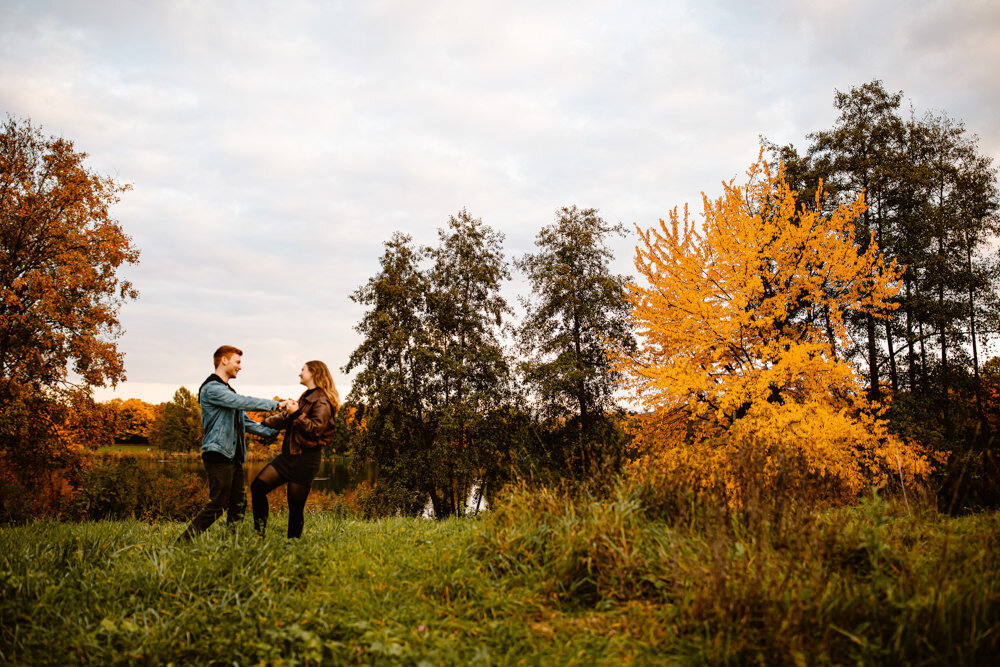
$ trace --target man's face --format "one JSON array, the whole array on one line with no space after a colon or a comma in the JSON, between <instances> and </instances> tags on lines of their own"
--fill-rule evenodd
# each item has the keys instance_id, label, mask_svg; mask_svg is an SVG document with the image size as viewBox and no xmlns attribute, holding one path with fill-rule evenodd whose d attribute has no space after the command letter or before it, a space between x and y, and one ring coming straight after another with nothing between
<instances>
[{"instance_id":1,"label":"man's face","mask_svg":"<svg viewBox=\"0 0 1000 667\"><path fill-rule=\"evenodd\" d=\"M220 367L221 375L226 378L235 378L241 369L241 355L233 354L228 357L224 357L221 362Z\"/></svg>"}]
</instances>

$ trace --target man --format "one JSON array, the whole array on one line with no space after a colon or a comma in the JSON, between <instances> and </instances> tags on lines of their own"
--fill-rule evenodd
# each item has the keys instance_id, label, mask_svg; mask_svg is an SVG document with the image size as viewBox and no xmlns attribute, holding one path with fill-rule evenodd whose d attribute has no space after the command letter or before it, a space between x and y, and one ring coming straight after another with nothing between
<instances>
[{"instance_id":1,"label":"man","mask_svg":"<svg viewBox=\"0 0 1000 667\"><path fill-rule=\"evenodd\" d=\"M214 354L215 372L204 381L198 392L203 426L202 458L207 472L209 485L209 501L180 536L177 541L185 542L206 530L225 510L229 527L234 530L243 517L246 507L243 464L246 457L245 431L268 437L277 435L278 431L259 424L248 417L244 410L275 411L289 403L238 395L228 383L241 371L242 350L231 346L221 346Z\"/></svg>"}]
</instances>

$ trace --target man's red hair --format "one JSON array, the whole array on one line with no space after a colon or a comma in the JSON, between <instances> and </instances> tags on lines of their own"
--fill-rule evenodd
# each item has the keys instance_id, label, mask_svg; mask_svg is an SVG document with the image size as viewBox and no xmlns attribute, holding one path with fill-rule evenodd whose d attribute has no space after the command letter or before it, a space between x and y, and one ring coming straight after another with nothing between
<instances>
[{"instance_id":1,"label":"man's red hair","mask_svg":"<svg viewBox=\"0 0 1000 667\"><path fill-rule=\"evenodd\" d=\"M227 345L223 345L216 350L214 354L214 364L217 369L223 359L230 357L234 354L241 356L243 355L243 351L235 347Z\"/></svg>"}]
</instances>

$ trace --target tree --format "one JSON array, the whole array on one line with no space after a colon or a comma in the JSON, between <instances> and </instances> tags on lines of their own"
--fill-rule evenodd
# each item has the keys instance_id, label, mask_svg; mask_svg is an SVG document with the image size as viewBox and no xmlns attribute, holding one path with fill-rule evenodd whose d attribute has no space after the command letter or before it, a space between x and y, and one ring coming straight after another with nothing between
<instances>
[{"instance_id":1,"label":"tree","mask_svg":"<svg viewBox=\"0 0 1000 667\"><path fill-rule=\"evenodd\" d=\"M135 288L116 274L120 265L137 263L138 252L109 212L127 186L89 171L84 164L86 154L75 151L71 140L44 136L28 122L8 118L0 134L0 402L33 388L64 385L70 370L78 373L86 386L114 383L124 378L123 357L114 343L120 333L118 310L125 301L138 297Z\"/></svg>"},{"instance_id":2,"label":"tree","mask_svg":"<svg viewBox=\"0 0 1000 667\"><path fill-rule=\"evenodd\" d=\"M202 438L202 427L200 406L195 396L182 385L175 393L171 401L164 404L153 430L152 444L163 450L187 452L200 447Z\"/></svg>"},{"instance_id":3,"label":"tree","mask_svg":"<svg viewBox=\"0 0 1000 667\"><path fill-rule=\"evenodd\" d=\"M450 216L447 228L440 229L438 247L424 249L434 264L428 272L427 320L435 371L430 389L433 407L434 443L430 456L436 464L428 470L429 493L436 517L442 518L462 512L472 487L487 466L492 451L485 446L490 440L479 436L486 414L504 404L510 389L510 369L500 338L504 317L511 311L500 291L502 283L511 277L502 249L503 236L463 209L457 216Z\"/></svg>"},{"instance_id":4,"label":"tree","mask_svg":"<svg viewBox=\"0 0 1000 667\"><path fill-rule=\"evenodd\" d=\"M988 158L978 155L975 138L967 137L962 124L944 116L927 114L921 121L911 121L911 138L915 160L912 168L920 201L919 215L925 223L924 252L922 256L920 327L928 332L920 338L921 354L933 333L938 345L939 406L947 437L952 437L954 428L950 410L951 390L956 372L954 356L962 355L962 348L969 343L973 354L971 367L977 383L977 404L981 419L985 419L982 396L979 387L977 323L995 319L996 292L994 252L989 243L998 232L996 175ZM922 372L926 376L928 363L924 360Z\"/></svg>"},{"instance_id":5,"label":"tree","mask_svg":"<svg viewBox=\"0 0 1000 667\"><path fill-rule=\"evenodd\" d=\"M92 415L92 410L79 407L90 400L89 387L124 379L123 359L114 342L119 335L118 310L125 301L136 298L137 292L115 273L122 264L138 262L138 252L109 212L127 186L89 171L84 164L86 154L75 151L70 140L45 136L28 122L8 118L0 130L0 456L14 468L30 476L39 468L77 465L80 446L95 447L98 441L78 438L81 431L70 424L74 415ZM74 389L67 381L71 370L79 375L83 385ZM85 431L100 421L87 418Z\"/></svg>"},{"instance_id":6,"label":"tree","mask_svg":"<svg viewBox=\"0 0 1000 667\"><path fill-rule=\"evenodd\" d=\"M704 197L704 221L697 226L686 209L681 217L675 207L668 223L640 233L635 265L649 286L632 285L630 299L640 342L637 354L619 357L622 369L629 374L633 396L647 411L635 436L641 453L638 470L651 478L692 471L702 485L720 484L737 495L753 485L765 486L792 468L799 479L838 494L856 493L891 470L910 475L926 473L928 463L912 447L889 435L877 414L878 406L865 400L862 381L843 353L850 345L846 320L849 311L877 316L893 308L900 272L894 264L882 262L877 243L871 238L859 254L854 222L866 209L861 197L825 215L819 201L812 207L798 207L780 169L773 172L762 158L749 170L747 185L724 184L724 195L713 202ZM745 462L751 461L756 478L748 477Z\"/></svg>"},{"instance_id":7,"label":"tree","mask_svg":"<svg viewBox=\"0 0 1000 667\"><path fill-rule=\"evenodd\" d=\"M834 97L840 116L833 128L809 135L812 142L804 157L791 146L771 147L773 156L785 162L785 176L803 204L812 205L815 191L830 190L824 210L863 194L870 208L855 221L860 252L872 233L886 259L895 260L903 268L901 292L894 299L900 308L883 313L880 326L874 326L874 317L860 312L849 319L851 332L859 334L856 357L866 367L871 398L883 392L882 379L887 377L893 395L914 394L905 400L912 410L892 410L893 419L909 411L914 419L939 422L921 425L924 432L943 431L942 441L963 441L983 446L991 435L983 432L985 407L979 376L979 360L984 331L996 331L998 318L997 261L994 244L998 231L998 196L995 171L989 158L979 155L976 138L967 134L963 124L942 114L911 115L907 121L900 114L902 94L887 92L880 81L873 81ZM975 395L977 415L970 421L958 405L967 389ZM898 425L909 431L910 416Z\"/></svg>"},{"instance_id":8,"label":"tree","mask_svg":"<svg viewBox=\"0 0 1000 667\"><path fill-rule=\"evenodd\" d=\"M357 449L356 464L376 463L378 492L383 510L417 514L430 498L436 518L444 518L462 511L471 486L489 469L487 445L495 439L481 437L486 413L499 407L509 388L508 364L498 336L508 309L498 290L509 274L501 250L502 236L464 211L449 219L448 227L439 231L439 246L413 249L411 237L397 233L386 245L379 273L351 297L369 309L356 329L365 339L353 353L343 371L360 368L348 400L358 406L363 430Z\"/></svg>"},{"instance_id":9,"label":"tree","mask_svg":"<svg viewBox=\"0 0 1000 667\"><path fill-rule=\"evenodd\" d=\"M381 270L353 293L350 299L369 308L355 329L364 339L353 352L342 370L346 373L359 368L346 403L356 405L363 429L356 448L354 462L358 467L373 463L377 469L376 489L381 507L387 512L419 513L426 502L428 490L423 475L430 462L428 453L433 439L430 422L425 416L430 406L429 382L432 370L429 340L425 320L428 281L420 267L423 254L414 248L410 236L398 232L387 242L380 262Z\"/></svg>"},{"instance_id":10,"label":"tree","mask_svg":"<svg viewBox=\"0 0 1000 667\"><path fill-rule=\"evenodd\" d=\"M897 115L903 93L888 93L878 80L851 89L848 93L836 91L834 106L841 112L834 129L811 134L814 143L809 152L818 163L817 170L826 175L825 184L834 186L834 197L839 193L845 202L863 194L867 205L854 224L859 227L856 238L859 243L859 252L864 252L870 239L874 239L884 248L892 244L894 233L893 224L894 174L906 128ZM866 351L869 381L869 398L874 401L881 401L879 337L876 327L877 312L858 313L867 341ZM892 333L886 335L891 382L894 389L898 388ZM889 325L891 318L882 318Z\"/></svg>"},{"instance_id":11,"label":"tree","mask_svg":"<svg viewBox=\"0 0 1000 667\"><path fill-rule=\"evenodd\" d=\"M536 237L537 252L520 257L515 264L527 276L532 289L532 297L520 299L527 312L519 330L519 347L526 360L521 365L522 374L533 389L542 414L549 419L572 419L575 433L573 450L566 457L569 470L577 480L593 479L611 458L611 468L617 468L622 443L613 441L609 451L600 451L598 434L608 418L606 412L615 406L614 393L618 387L620 374L610 361L608 350L629 351L636 345L628 322L627 277L612 274L609 266L613 256L605 241L612 235L625 235L624 225L610 225L600 218L595 209L579 209L574 206L558 210L556 222L542 229Z\"/></svg>"},{"instance_id":12,"label":"tree","mask_svg":"<svg viewBox=\"0 0 1000 667\"><path fill-rule=\"evenodd\" d=\"M120 399L116 398L103 404L112 416L114 424L114 437L115 441L132 444L149 442L152 429L159 416L160 410L159 406L147 403L139 399Z\"/></svg>"}]
</instances>

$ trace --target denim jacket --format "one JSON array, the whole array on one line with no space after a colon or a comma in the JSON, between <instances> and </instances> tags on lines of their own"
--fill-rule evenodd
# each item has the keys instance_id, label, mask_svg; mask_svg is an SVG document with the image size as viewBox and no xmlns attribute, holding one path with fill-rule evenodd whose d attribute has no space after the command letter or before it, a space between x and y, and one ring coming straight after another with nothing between
<instances>
[{"instance_id":1,"label":"denim jacket","mask_svg":"<svg viewBox=\"0 0 1000 667\"><path fill-rule=\"evenodd\" d=\"M237 452L237 446L242 444L245 455L245 431L270 438L276 437L279 431L259 424L248 417L244 410L274 411L278 409L278 401L243 396L238 394L217 375L213 373L201 386L198 397L201 410L203 429L202 452L216 451L231 459ZM240 420L240 428L237 433L236 419Z\"/></svg>"}]
</instances>

